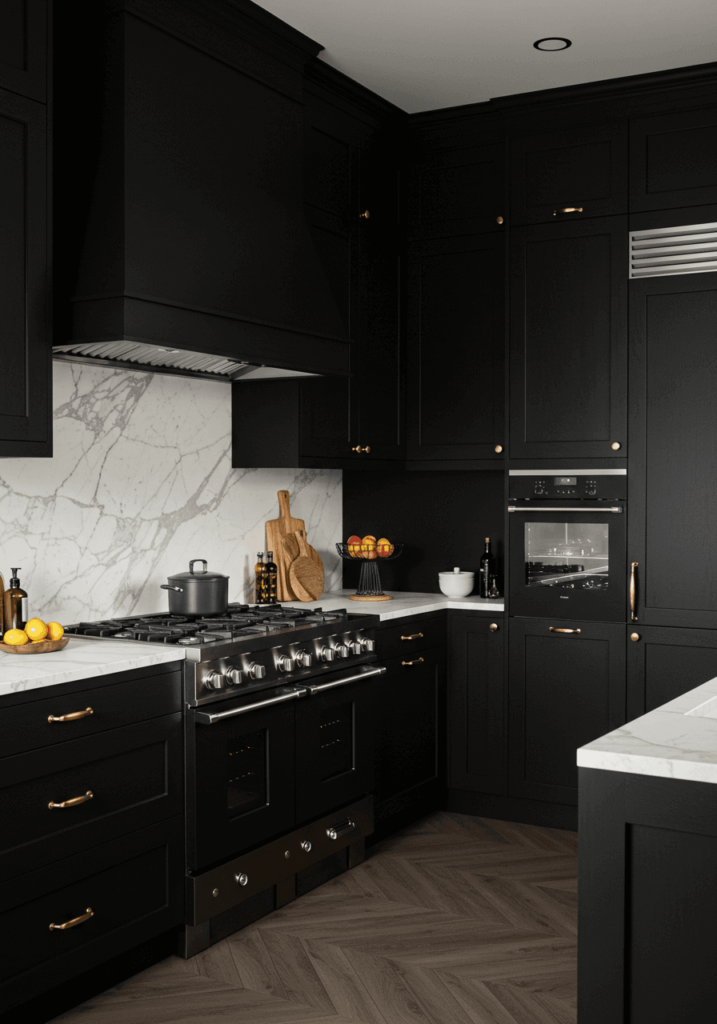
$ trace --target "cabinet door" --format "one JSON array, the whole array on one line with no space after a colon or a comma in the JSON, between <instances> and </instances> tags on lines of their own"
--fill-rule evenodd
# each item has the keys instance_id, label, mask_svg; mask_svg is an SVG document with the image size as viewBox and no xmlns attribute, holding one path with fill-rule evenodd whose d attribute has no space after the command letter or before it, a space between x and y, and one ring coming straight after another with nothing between
<instances>
[{"instance_id":1,"label":"cabinet door","mask_svg":"<svg viewBox=\"0 0 717 1024\"><path fill-rule=\"evenodd\" d=\"M353 381L346 378L330 378L318 377L301 382L300 424L300 455L306 457L330 458L337 463L352 457L352 447L357 445L357 404L355 400L356 386Z\"/></svg>"},{"instance_id":2,"label":"cabinet door","mask_svg":"<svg viewBox=\"0 0 717 1024\"><path fill-rule=\"evenodd\" d=\"M504 238L496 233L413 243L409 260L408 300L408 457L412 460L447 460L502 459L503 434L504 262Z\"/></svg>"},{"instance_id":3,"label":"cabinet door","mask_svg":"<svg viewBox=\"0 0 717 1024\"><path fill-rule=\"evenodd\" d=\"M627 657L627 718L631 720L657 708L671 700L717 676L717 631L713 630L656 627L633 625L628 628Z\"/></svg>"},{"instance_id":4,"label":"cabinet door","mask_svg":"<svg viewBox=\"0 0 717 1024\"><path fill-rule=\"evenodd\" d=\"M518 138L511 141L510 189L511 193L511 222L515 224L555 222L561 219L595 217L628 212L627 122L598 126L589 126Z\"/></svg>"},{"instance_id":5,"label":"cabinet door","mask_svg":"<svg viewBox=\"0 0 717 1024\"><path fill-rule=\"evenodd\" d=\"M435 239L480 234L491 231L502 232L505 210L504 145L487 145L437 151L417 156L419 166L411 177L407 227L408 237L412 239Z\"/></svg>"},{"instance_id":6,"label":"cabinet door","mask_svg":"<svg viewBox=\"0 0 717 1024\"><path fill-rule=\"evenodd\" d=\"M627 217L606 218L517 229L512 234L511 284L510 455L514 458L601 458L626 456L627 328Z\"/></svg>"},{"instance_id":7,"label":"cabinet door","mask_svg":"<svg viewBox=\"0 0 717 1024\"><path fill-rule=\"evenodd\" d=\"M2 244L0 248L0 321L2 325L0 389L0 457L51 456L51 344L48 335L47 308L49 271L47 253L48 215L46 108L37 103L0 90L0 223L2 227Z\"/></svg>"},{"instance_id":8,"label":"cabinet door","mask_svg":"<svg viewBox=\"0 0 717 1024\"><path fill-rule=\"evenodd\" d=\"M717 105L698 110L640 119L630 124L630 210L636 212L717 203Z\"/></svg>"},{"instance_id":9,"label":"cabinet door","mask_svg":"<svg viewBox=\"0 0 717 1024\"><path fill-rule=\"evenodd\" d=\"M630 433L633 449L628 536L628 560L637 562L637 621L650 624L714 629L717 619L717 533L714 528L714 482L717 477L717 432L715 428L715 396L717 392L717 350L714 343L717 318L717 274L706 273L630 281Z\"/></svg>"},{"instance_id":10,"label":"cabinet door","mask_svg":"<svg viewBox=\"0 0 717 1024\"><path fill-rule=\"evenodd\" d=\"M30 98L41 101L45 101L47 88L47 46L48 0L4 0L0 6L0 87Z\"/></svg>"},{"instance_id":11,"label":"cabinet door","mask_svg":"<svg viewBox=\"0 0 717 1024\"><path fill-rule=\"evenodd\" d=\"M515 619L510 619L509 740L509 795L570 804L577 803L577 780L576 749L619 726L625 722L625 666L624 627L620 624L562 620L557 624L548 619Z\"/></svg>"},{"instance_id":12,"label":"cabinet door","mask_svg":"<svg viewBox=\"0 0 717 1024\"><path fill-rule=\"evenodd\" d=\"M492 620L486 616L451 612L449 628L449 679L448 702L449 744L449 786L453 788L502 794L506 792L506 746L504 702L503 653L504 635L502 614Z\"/></svg>"}]
</instances>

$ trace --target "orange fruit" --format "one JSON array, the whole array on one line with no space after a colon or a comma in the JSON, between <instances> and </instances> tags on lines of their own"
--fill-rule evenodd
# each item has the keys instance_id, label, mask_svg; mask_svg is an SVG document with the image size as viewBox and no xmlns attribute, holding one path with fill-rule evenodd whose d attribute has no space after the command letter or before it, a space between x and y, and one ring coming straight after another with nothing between
<instances>
[{"instance_id":1,"label":"orange fruit","mask_svg":"<svg viewBox=\"0 0 717 1024\"><path fill-rule=\"evenodd\" d=\"M9 645L24 645L28 643L28 636L23 630L17 629L11 629L6 631L3 637L4 642Z\"/></svg>"},{"instance_id":2,"label":"orange fruit","mask_svg":"<svg viewBox=\"0 0 717 1024\"><path fill-rule=\"evenodd\" d=\"M54 621L52 621L47 624L48 632L48 640L56 641L62 638L64 634L64 629L62 625Z\"/></svg>"},{"instance_id":3,"label":"orange fruit","mask_svg":"<svg viewBox=\"0 0 717 1024\"><path fill-rule=\"evenodd\" d=\"M46 623L38 618L32 618L26 622L24 630L30 640L34 641L44 640L48 634L48 627Z\"/></svg>"}]
</instances>

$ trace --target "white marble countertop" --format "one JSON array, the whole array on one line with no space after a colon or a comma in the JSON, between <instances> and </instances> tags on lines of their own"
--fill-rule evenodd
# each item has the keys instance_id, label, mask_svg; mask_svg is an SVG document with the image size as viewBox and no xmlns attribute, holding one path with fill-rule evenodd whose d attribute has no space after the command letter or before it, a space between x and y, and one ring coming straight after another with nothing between
<instances>
[{"instance_id":1,"label":"white marble countertop","mask_svg":"<svg viewBox=\"0 0 717 1024\"><path fill-rule=\"evenodd\" d=\"M0 652L0 697L33 689L167 663L184 660L185 652L181 649L126 641L94 640L73 637L63 650L39 655L21 656Z\"/></svg>"},{"instance_id":2,"label":"white marble countertop","mask_svg":"<svg viewBox=\"0 0 717 1024\"><path fill-rule=\"evenodd\" d=\"M386 591L394 598L390 601L349 601L349 595L356 593L352 588L326 592L318 602L286 602L290 606L305 608L320 607L326 610L346 607L350 613L363 613L377 616L383 621L448 609L502 613L504 609L503 599L485 599L473 595L459 599L449 598L440 593L411 593Z\"/></svg>"},{"instance_id":3,"label":"white marble countertop","mask_svg":"<svg viewBox=\"0 0 717 1024\"><path fill-rule=\"evenodd\" d=\"M578 749L577 764L582 767L702 782L717 783L717 678L710 680L635 720Z\"/></svg>"}]
</instances>

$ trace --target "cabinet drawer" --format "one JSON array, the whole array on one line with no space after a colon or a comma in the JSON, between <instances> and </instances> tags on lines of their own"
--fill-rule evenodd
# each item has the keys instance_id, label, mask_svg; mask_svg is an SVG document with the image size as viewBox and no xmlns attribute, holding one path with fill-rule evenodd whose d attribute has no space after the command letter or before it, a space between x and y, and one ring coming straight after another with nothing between
<instances>
[{"instance_id":1,"label":"cabinet drawer","mask_svg":"<svg viewBox=\"0 0 717 1024\"><path fill-rule=\"evenodd\" d=\"M381 661L394 657L410 658L414 652L446 644L446 620L443 613L427 619L416 618L401 620L399 624L379 630L376 634L376 652Z\"/></svg>"},{"instance_id":2,"label":"cabinet drawer","mask_svg":"<svg viewBox=\"0 0 717 1024\"><path fill-rule=\"evenodd\" d=\"M36 995L180 923L183 917L183 822L180 816L54 864L52 870L35 871L0 886L0 927L6 939L0 964L0 1004L5 1008L27 999L29 991ZM86 915L90 907L93 915L70 928L50 928L50 924L61 925Z\"/></svg>"},{"instance_id":3,"label":"cabinet drawer","mask_svg":"<svg viewBox=\"0 0 717 1024\"><path fill-rule=\"evenodd\" d=\"M182 811L182 715L178 714L111 731L101 736L72 741L43 752L30 752L0 761L0 819L3 823L0 859L0 877L10 877L145 826Z\"/></svg>"},{"instance_id":4,"label":"cabinet drawer","mask_svg":"<svg viewBox=\"0 0 717 1024\"><path fill-rule=\"evenodd\" d=\"M4 708L0 717L0 750L4 757L21 752L51 745L181 711L181 670L175 669L169 672L150 673L137 679L71 692L59 692L41 700L32 700L25 704Z\"/></svg>"}]
</instances>

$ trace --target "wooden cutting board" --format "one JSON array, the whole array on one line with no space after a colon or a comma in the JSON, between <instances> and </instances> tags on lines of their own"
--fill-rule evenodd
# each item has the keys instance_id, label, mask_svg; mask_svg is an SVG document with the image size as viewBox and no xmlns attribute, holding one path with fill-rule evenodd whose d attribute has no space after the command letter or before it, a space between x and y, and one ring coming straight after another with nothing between
<instances>
[{"instance_id":1,"label":"wooden cutting board","mask_svg":"<svg viewBox=\"0 0 717 1024\"><path fill-rule=\"evenodd\" d=\"M305 532L305 524L303 520L293 518L290 513L290 499L288 490L278 491L280 518L266 522L266 540L267 550L273 551L275 564L277 565L277 598L279 602L297 600L297 595L292 591L289 579L289 568L290 560L286 553L282 542L285 537L291 535L297 530Z\"/></svg>"},{"instance_id":2,"label":"wooden cutting board","mask_svg":"<svg viewBox=\"0 0 717 1024\"><path fill-rule=\"evenodd\" d=\"M324 570L320 558L318 564L311 556L304 531L298 531L296 535L299 546L300 554L290 565L290 582L291 588L300 601L317 601L321 596L324 589Z\"/></svg>"},{"instance_id":3,"label":"wooden cutting board","mask_svg":"<svg viewBox=\"0 0 717 1024\"><path fill-rule=\"evenodd\" d=\"M298 538L304 531L295 531L297 532L287 536L282 539L283 548L288 560L289 565L300 556L300 550ZM310 556L323 570L323 563L319 554L307 540L307 544Z\"/></svg>"}]
</instances>

